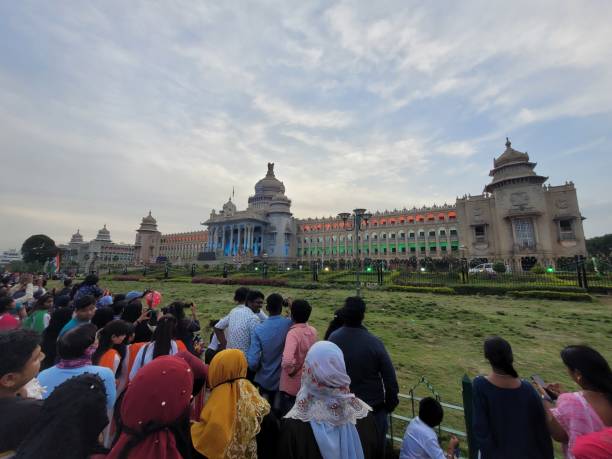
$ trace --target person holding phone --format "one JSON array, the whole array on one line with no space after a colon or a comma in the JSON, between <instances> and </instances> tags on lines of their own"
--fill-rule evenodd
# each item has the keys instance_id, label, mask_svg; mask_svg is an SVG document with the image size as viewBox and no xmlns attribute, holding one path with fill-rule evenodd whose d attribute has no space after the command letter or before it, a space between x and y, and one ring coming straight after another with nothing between
<instances>
[{"instance_id":1,"label":"person holding phone","mask_svg":"<svg viewBox=\"0 0 612 459\"><path fill-rule=\"evenodd\" d=\"M520 379L513 365L513 354L510 344L502 338L495 336L487 339L484 344L484 355L492 367L489 375L476 377L473 382L473 429L477 447L480 452L481 459L553 459L553 449L546 423L546 418L538 393L528 382Z\"/></svg>"},{"instance_id":2,"label":"person holding phone","mask_svg":"<svg viewBox=\"0 0 612 459\"><path fill-rule=\"evenodd\" d=\"M563 444L563 448L566 459L575 459L572 450L578 437L612 426L612 372L608 363L602 355L594 349L584 345L575 345L564 348L561 352L561 358L566 367L571 378L579 385L582 390L575 392L564 392L559 384L549 384L544 387L536 385L542 396L542 402L547 414L547 424L553 439ZM558 397L556 403L551 402L546 391L551 392Z\"/></svg>"}]
</instances>

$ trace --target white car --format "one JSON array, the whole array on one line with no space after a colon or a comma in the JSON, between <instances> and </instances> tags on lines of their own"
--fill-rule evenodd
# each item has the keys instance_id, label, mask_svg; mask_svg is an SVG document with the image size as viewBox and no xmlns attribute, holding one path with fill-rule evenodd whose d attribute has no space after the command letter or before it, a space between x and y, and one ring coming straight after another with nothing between
<instances>
[{"instance_id":1,"label":"white car","mask_svg":"<svg viewBox=\"0 0 612 459\"><path fill-rule=\"evenodd\" d=\"M481 264L469 269L468 273L491 273L495 274L495 272L493 268L493 263L483 263L485 264Z\"/></svg>"}]
</instances>

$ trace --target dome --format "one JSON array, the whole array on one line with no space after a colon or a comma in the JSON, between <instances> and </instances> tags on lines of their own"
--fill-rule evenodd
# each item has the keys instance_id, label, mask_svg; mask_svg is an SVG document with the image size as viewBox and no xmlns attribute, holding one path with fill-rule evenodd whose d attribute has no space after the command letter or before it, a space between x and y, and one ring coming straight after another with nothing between
<instances>
[{"instance_id":1,"label":"dome","mask_svg":"<svg viewBox=\"0 0 612 459\"><path fill-rule=\"evenodd\" d=\"M105 224L103 228L99 230L97 235L96 240L101 241L111 242L110 233Z\"/></svg>"},{"instance_id":2,"label":"dome","mask_svg":"<svg viewBox=\"0 0 612 459\"><path fill-rule=\"evenodd\" d=\"M142 224L155 225L157 223L155 218L153 216L152 218L151 210L150 210L147 216L143 217L142 222Z\"/></svg>"},{"instance_id":3,"label":"dome","mask_svg":"<svg viewBox=\"0 0 612 459\"><path fill-rule=\"evenodd\" d=\"M517 162L529 162L529 154L521 152L516 150L511 147L511 143L507 137L506 139L506 150L498 158L494 160L494 167L496 168L506 164Z\"/></svg>"},{"instance_id":4,"label":"dome","mask_svg":"<svg viewBox=\"0 0 612 459\"><path fill-rule=\"evenodd\" d=\"M270 195L274 195L278 193L285 194L285 189L284 184L275 177L274 172L274 163L268 163L268 170L266 176L262 179L257 182L255 186L255 191L256 195L260 195L265 194Z\"/></svg>"},{"instance_id":5,"label":"dome","mask_svg":"<svg viewBox=\"0 0 612 459\"><path fill-rule=\"evenodd\" d=\"M76 233L72 235L70 242L71 243L82 243L83 241L83 237L80 233L80 231L78 228Z\"/></svg>"},{"instance_id":6,"label":"dome","mask_svg":"<svg viewBox=\"0 0 612 459\"><path fill-rule=\"evenodd\" d=\"M230 215L236 212L237 209L235 204L231 201L231 196L228 201L223 206L223 213L226 215Z\"/></svg>"}]
</instances>

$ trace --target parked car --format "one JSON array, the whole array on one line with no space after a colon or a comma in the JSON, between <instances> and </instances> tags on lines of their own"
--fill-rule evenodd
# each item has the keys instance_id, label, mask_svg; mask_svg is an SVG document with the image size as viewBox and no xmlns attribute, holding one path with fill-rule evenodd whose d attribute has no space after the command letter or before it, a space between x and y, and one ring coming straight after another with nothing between
<instances>
[{"instance_id":1,"label":"parked car","mask_svg":"<svg viewBox=\"0 0 612 459\"><path fill-rule=\"evenodd\" d=\"M495 272L493 268L493 263L483 263L485 264L481 264L469 269L468 273L484 273L495 274Z\"/></svg>"}]
</instances>

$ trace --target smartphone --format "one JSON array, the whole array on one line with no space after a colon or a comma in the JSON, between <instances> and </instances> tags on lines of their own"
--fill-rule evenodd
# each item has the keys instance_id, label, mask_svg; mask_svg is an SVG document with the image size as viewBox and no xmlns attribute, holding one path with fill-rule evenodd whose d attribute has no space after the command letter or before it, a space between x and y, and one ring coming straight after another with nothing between
<instances>
[{"instance_id":1,"label":"smartphone","mask_svg":"<svg viewBox=\"0 0 612 459\"><path fill-rule=\"evenodd\" d=\"M546 384L542 378L538 375L534 373L531 378L533 382L542 388L551 399L551 400L555 400L557 399L557 395L547 389L546 388Z\"/></svg>"}]
</instances>

